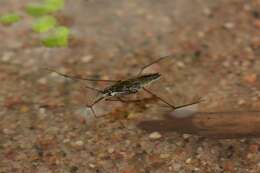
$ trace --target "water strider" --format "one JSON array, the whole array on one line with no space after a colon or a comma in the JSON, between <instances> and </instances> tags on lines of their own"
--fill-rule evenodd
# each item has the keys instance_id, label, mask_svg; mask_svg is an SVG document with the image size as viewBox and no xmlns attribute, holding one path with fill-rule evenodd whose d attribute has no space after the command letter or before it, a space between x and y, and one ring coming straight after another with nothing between
<instances>
[{"instance_id":1,"label":"water strider","mask_svg":"<svg viewBox=\"0 0 260 173\"><path fill-rule=\"evenodd\" d=\"M172 108L175 109L194 104L200 102L191 103L183 105L177 106L177 107L171 104L165 100L158 96L148 89L146 87L150 85L152 83L160 79L161 75L162 74L156 73L154 73L142 74L143 71L150 66L162 60L173 56L174 55L170 55L162 57L161 57L150 63L142 67L137 75L131 78L123 80L108 80L85 78L77 76L73 76L61 73L53 70L47 69L46 70L57 73L58 74L64 77L72 79L91 81L111 82L115 83L103 89L99 89L88 86L85 86L86 88L97 91L99 95L94 101L92 104L85 106L91 109L92 113L96 116L93 106L99 102L103 100L110 101L115 101L128 102L141 101L139 100L124 100L120 97L124 96L134 94L142 90L155 97ZM114 100L110 98L115 98Z\"/></svg>"}]
</instances>

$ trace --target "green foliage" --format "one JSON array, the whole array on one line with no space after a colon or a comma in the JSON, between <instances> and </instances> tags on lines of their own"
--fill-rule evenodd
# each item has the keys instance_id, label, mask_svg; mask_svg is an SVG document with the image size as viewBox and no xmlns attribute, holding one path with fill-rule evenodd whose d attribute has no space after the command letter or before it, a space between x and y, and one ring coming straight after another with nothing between
<instances>
[{"instance_id":1,"label":"green foliage","mask_svg":"<svg viewBox=\"0 0 260 173\"><path fill-rule=\"evenodd\" d=\"M0 23L7 25L10 25L17 22L21 20L21 16L15 13L9 13L11 14L7 14L0 17Z\"/></svg>"},{"instance_id":2,"label":"green foliage","mask_svg":"<svg viewBox=\"0 0 260 173\"><path fill-rule=\"evenodd\" d=\"M46 15L46 14L50 13L50 10L49 10L47 5L42 4L38 3L30 3L32 4L28 4L26 7L26 10L29 15L36 16Z\"/></svg>"},{"instance_id":3,"label":"green foliage","mask_svg":"<svg viewBox=\"0 0 260 173\"><path fill-rule=\"evenodd\" d=\"M64 0L45 0L45 3L50 11L53 12L60 10L64 8Z\"/></svg>"},{"instance_id":4,"label":"green foliage","mask_svg":"<svg viewBox=\"0 0 260 173\"><path fill-rule=\"evenodd\" d=\"M48 16L43 16L38 18L33 24L32 27L33 31L41 33L41 32L45 32L51 29L52 28L54 28L57 23L56 18L52 16L46 15Z\"/></svg>"},{"instance_id":5,"label":"green foliage","mask_svg":"<svg viewBox=\"0 0 260 173\"><path fill-rule=\"evenodd\" d=\"M57 27L58 23L56 19L52 14L64 8L64 0L42 0L35 3L29 3L26 7L25 9L28 14L35 17L35 19L32 24L32 29L34 32L41 33L39 36L41 39L42 44L47 47L67 47L68 45L69 37L70 33L70 29L66 27L60 26ZM20 16L14 13L10 13L0 17L0 23L2 23L8 25L12 24L19 21L21 18ZM47 32L42 35L43 32Z\"/></svg>"},{"instance_id":6,"label":"green foliage","mask_svg":"<svg viewBox=\"0 0 260 173\"><path fill-rule=\"evenodd\" d=\"M64 5L64 0L46 0L41 3L31 3L26 6L26 9L27 13L33 16L40 16L55 12L59 10L63 9Z\"/></svg>"},{"instance_id":7,"label":"green foliage","mask_svg":"<svg viewBox=\"0 0 260 173\"><path fill-rule=\"evenodd\" d=\"M53 29L49 34L42 39L42 44L46 46L47 47L66 47L68 46L68 42L70 31L67 27L59 26L61 27L53 28Z\"/></svg>"}]
</instances>

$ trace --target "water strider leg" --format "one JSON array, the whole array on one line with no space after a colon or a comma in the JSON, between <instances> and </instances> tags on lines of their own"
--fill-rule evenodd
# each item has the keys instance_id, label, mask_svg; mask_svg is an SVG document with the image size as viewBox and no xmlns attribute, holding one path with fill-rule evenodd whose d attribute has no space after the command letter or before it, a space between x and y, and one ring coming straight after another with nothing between
<instances>
[{"instance_id":1,"label":"water strider leg","mask_svg":"<svg viewBox=\"0 0 260 173\"><path fill-rule=\"evenodd\" d=\"M126 102L119 97L114 98L116 99L110 98L105 99L105 101L115 101Z\"/></svg>"},{"instance_id":2,"label":"water strider leg","mask_svg":"<svg viewBox=\"0 0 260 173\"><path fill-rule=\"evenodd\" d=\"M188 106L192 105L197 104L203 101L202 99L197 100L199 101L195 101L191 103L185 104L178 106L175 107L175 109L177 109Z\"/></svg>"},{"instance_id":3,"label":"water strider leg","mask_svg":"<svg viewBox=\"0 0 260 173\"><path fill-rule=\"evenodd\" d=\"M145 99L131 100L125 100L119 97L115 97L118 99L108 99L110 98L104 100L107 101L119 101L123 103L137 102L140 102L144 100Z\"/></svg>"},{"instance_id":4,"label":"water strider leg","mask_svg":"<svg viewBox=\"0 0 260 173\"><path fill-rule=\"evenodd\" d=\"M96 89L98 88L91 87L87 85L85 85L85 88L96 91L99 93L100 93L104 92L100 89Z\"/></svg>"},{"instance_id":5,"label":"water strider leg","mask_svg":"<svg viewBox=\"0 0 260 173\"><path fill-rule=\"evenodd\" d=\"M66 78L69 78L73 80L83 80L90 81L105 82L118 82L121 80L106 80L100 79L86 78L75 75L74 76L61 73L51 69L47 68L41 68L44 70L48 70L46 71L57 73L57 74Z\"/></svg>"},{"instance_id":6,"label":"water strider leg","mask_svg":"<svg viewBox=\"0 0 260 173\"><path fill-rule=\"evenodd\" d=\"M149 90L145 88L142 89L151 95L157 98L166 104L174 109L176 109L176 107L172 105L160 97L155 94Z\"/></svg>"},{"instance_id":7,"label":"water strider leg","mask_svg":"<svg viewBox=\"0 0 260 173\"><path fill-rule=\"evenodd\" d=\"M102 97L96 100L91 104L89 105L87 104L85 105L86 107L91 109L91 111L96 118L97 116L93 108L93 105L97 103L103 99ZM94 90L98 92L101 92L101 90L86 86L85 85L85 88L83 87L80 88L84 89L86 88ZM84 95L85 97L86 95L85 91L84 93L83 91Z\"/></svg>"},{"instance_id":8,"label":"water strider leg","mask_svg":"<svg viewBox=\"0 0 260 173\"><path fill-rule=\"evenodd\" d=\"M95 112L93 106L104 99L104 97L101 97L97 99L90 105L86 105L86 107L90 108L92 112L96 118L98 117Z\"/></svg>"},{"instance_id":9,"label":"water strider leg","mask_svg":"<svg viewBox=\"0 0 260 173\"><path fill-rule=\"evenodd\" d=\"M185 104L178 106L174 106L163 99L155 94L149 90L145 88L143 88L143 90L154 96L169 106L175 110L176 109L177 109L188 106L199 103L204 100L200 99L197 101L191 103Z\"/></svg>"},{"instance_id":10,"label":"water strider leg","mask_svg":"<svg viewBox=\"0 0 260 173\"><path fill-rule=\"evenodd\" d=\"M153 61L150 63L142 67L137 75L137 76L141 75L142 72L147 68L156 63L160 62L160 61L169 57L172 57L174 55L166 55L168 56L164 56L159 58L154 61Z\"/></svg>"}]
</instances>

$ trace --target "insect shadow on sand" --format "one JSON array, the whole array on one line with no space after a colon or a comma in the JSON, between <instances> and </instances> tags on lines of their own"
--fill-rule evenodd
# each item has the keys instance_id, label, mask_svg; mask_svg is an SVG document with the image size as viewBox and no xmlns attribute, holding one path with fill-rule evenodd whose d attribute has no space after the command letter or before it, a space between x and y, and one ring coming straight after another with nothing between
<instances>
[{"instance_id":1,"label":"insect shadow on sand","mask_svg":"<svg viewBox=\"0 0 260 173\"><path fill-rule=\"evenodd\" d=\"M149 86L152 83L160 79L161 75L160 73L151 73L143 74L144 70L152 65L157 63L167 58L174 57L174 55L168 55L159 58L144 66L140 68L140 70L137 75L133 76L133 77L122 80L110 80L96 79L81 77L80 76L64 74L48 68L44 68L45 70L56 73L66 78L69 78L75 80L80 80L96 82L104 82L113 83L107 87L103 89L99 89L86 85L85 86L86 88L97 92L99 94L91 104L85 106L89 108L90 108L92 112L95 117L98 117L93 107L96 104L103 100L108 101L119 101L124 103L131 102L139 102L142 100L125 100L121 97L128 95L135 94L142 90L149 94L158 99L174 110L183 107L194 104L200 102L200 101L195 102L178 106L175 106L171 104L164 99L160 97L150 90L145 87Z\"/></svg>"}]
</instances>

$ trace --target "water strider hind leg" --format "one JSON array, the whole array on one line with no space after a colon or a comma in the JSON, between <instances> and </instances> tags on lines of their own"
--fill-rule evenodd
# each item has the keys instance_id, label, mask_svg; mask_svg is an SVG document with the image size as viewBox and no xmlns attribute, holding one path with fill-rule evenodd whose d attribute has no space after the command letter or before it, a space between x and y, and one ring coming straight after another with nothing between
<instances>
[{"instance_id":1,"label":"water strider hind leg","mask_svg":"<svg viewBox=\"0 0 260 173\"><path fill-rule=\"evenodd\" d=\"M142 89L151 95L157 98L169 106L174 109L176 109L176 107L172 105L160 97L155 94L149 90L145 88Z\"/></svg>"},{"instance_id":2,"label":"water strider hind leg","mask_svg":"<svg viewBox=\"0 0 260 173\"><path fill-rule=\"evenodd\" d=\"M190 103L177 106L175 106L169 103L160 97L155 94L149 90L145 88L143 88L143 90L155 97L157 98L169 106L175 110L176 109L177 109L188 106L196 104L201 102L202 101L204 100L200 99L197 101Z\"/></svg>"},{"instance_id":3,"label":"water strider hind leg","mask_svg":"<svg viewBox=\"0 0 260 173\"><path fill-rule=\"evenodd\" d=\"M199 100L186 104L180 105L175 107L175 109L184 108L182 107L190 106L196 104L197 104L203 101L204 100L200 99Z\"/></svg>"}]
</instances>

